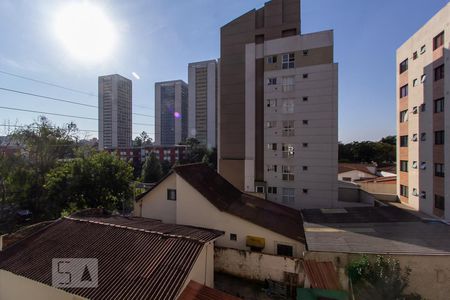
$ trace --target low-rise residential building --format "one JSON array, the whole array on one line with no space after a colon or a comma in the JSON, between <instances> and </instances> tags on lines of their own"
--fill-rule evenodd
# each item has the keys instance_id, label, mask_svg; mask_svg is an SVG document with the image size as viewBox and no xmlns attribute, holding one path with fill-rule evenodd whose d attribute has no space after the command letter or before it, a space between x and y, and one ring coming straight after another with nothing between
<instances>
[{"instance_id":1,"label":"low-rise residential building","mask_svg":"<svg viewBox=\"0 0 450 300\"><path fill-rule=\"evenodd\" d=\"M342 181L353 182L363 179L379 177L377 175L377 170L376 166L370 164L348 163L339 163L338 174L338 180Z\"/></svg>"},{"instance_id":2,"label":"low-rise residential building","mask_svg":"<svg viewBox=\"0 0 450 300\"><path fill-rule=\"evenodd\" d=\"M0 300L31 299L42 300L61 299L177 299L192 280L212 288L214 284L214 241L224 233L216 230L162 223L161 221L142 218L100 215L95 211L82 214L76 214L70 217L62 218L16 242L0 249ZM98 278L98 286L94 288L56 288L52 286L52 260L58 258L91 258L96 260L98 264L97 274L90 264L88 270L91 280ZM71 274L75 280L76 274Z\"/></svg>"},{"instance_id":3,"label":"low-rise residential building","mask_svg":"<svg viewBox=\"0 0 450 300\"><path fill-rule=\"evenodd\" d=\"M168 161L172 165L181 160L185 158L187 146L181 145L177 145L173 146L152 146L129 148L121 148L107 149L106 151L112 153L116 153L122 160L126 161L131 162L135 165L139 165L145 162L146 158L150 156L151 153L155 153L157 157L160 161Z\"/></svg>"}]
</instances>

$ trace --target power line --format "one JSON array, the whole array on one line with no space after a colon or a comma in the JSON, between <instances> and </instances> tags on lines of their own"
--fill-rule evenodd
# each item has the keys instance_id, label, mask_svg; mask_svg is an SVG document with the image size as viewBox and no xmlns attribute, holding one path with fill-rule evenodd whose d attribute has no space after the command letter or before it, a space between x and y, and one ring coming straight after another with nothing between
<instances>
[{"instance_id":1,"label":"power line","mask_svg":"<svg viewBox=\"0 0 450 300\"><path fill-rule=\"evenodd\" d=\"M56 101L73 104L92 108L98 108L98 106L96 105L87 104L75 101L60 98L56 98L37 94L22 91L13 89L3 88L5 87L0 87L0 90L6 91L8 92L17 93L30 96L37 97L49 100ZM154 118L154 116L138 113L133 113L131 114L147 117Z\"/></svg>"},{"instance_id":2,"label":"power line","mask_svg":"<svg viewBox=\"0 0 450 300\"><path fill-rule=\"evenodd\" d=\"M26 125L16 125L4 124L0 124L0 127L9 127L20 128L24 128L39 129L39 127L32 126ZM77 131L85 132L89 132L98 133L101 132L97 130L81 129L77 128ZM139 135L143 132L132 132L132 134L137 134ZM154 132L145 132L148 134L154 134ZM50 127L54 129L56 128L54 127Z\"/></svg>"},{"instance_id":3,"label":"power line","mask_svg":"<svg viewBox=\"0 0 450 300\"><path fill-rule=\"evenodd\" d=\"M51 86L77 93L82 94L93 97L99 97L97 96L99 95L88 92L83 91L76 89L71 88L61 85L53 83L46 81L36 79L12 73L0 70L0 73L6 75L27 80L34 82ZM153 110L149 107L135 104L134 106L150 110Z\"/></svg>"}]
</instances>

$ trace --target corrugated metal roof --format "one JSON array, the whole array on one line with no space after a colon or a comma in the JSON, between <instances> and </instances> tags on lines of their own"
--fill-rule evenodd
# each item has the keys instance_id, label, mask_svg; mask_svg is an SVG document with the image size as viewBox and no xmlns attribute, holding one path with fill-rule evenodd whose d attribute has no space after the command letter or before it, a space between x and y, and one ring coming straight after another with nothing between
<instances>
[{"instance_id":1,"label":"corrugated metal roof","mask_svg":"<svg viewBox=\"0 0 450 300\"><path fill-rule=\"evenodd\" d=\"M191 280L178 299L179 300L237 300L242 299L225 293L216 289L211 288Z\"/></svg>"},{"instance_id":2,"label":"corrugated metal roof","mask_svg":"<svg viewBox=\"0 0 450 300\"><path fill-rule=\"evenodd\" d=\"M99 266L99 288L69 289L63 289L71 293L91 299L174 299L183 285L206 241L210 241L220 236L222 232L187 226L164 224L158 221L141 218L125 218L121 217L101 218L88 217L84 219L66 218L57 221L43 230L18 242L0 253L0 268L51 286L52 258L97 258Z\"/></svg>"},{"instance_id":3,"label":"corrugated metal roof","mask_svg":"<svg viewBox=\"0 0 450 300\"><path fill-rule=\"evenodd\" d=\"M304 264L305 270L306 275L310 282L312 288L324 289L333 290L340 290L341 288L339 281L338 275L332 262L318 262L314 260L305 260L303 264Z\"/></svg>"}]
</instances>

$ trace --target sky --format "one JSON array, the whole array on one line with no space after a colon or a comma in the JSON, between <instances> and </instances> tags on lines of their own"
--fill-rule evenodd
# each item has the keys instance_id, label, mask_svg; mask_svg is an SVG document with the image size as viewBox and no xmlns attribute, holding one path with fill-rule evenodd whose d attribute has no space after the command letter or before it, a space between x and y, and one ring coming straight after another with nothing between
<instances>
[{"instance_id":1,"label":"sky","mask_svg":"<svg viewBox=\"0 0 450 300\"><path fill-rule=\"evenodd\" d=\"M124 1L116 0L78 1L34 0L0 0L0 124L27 125L37 119L40 113L12 111L4 108L9 107L97 119L98 115L97 109L9 92L1 89L10 89L94 105L98 105L97 92L98 76L117 73L133 80L133 112L148 116L133 115L133 122L147 125L133 125L134 136L145 130L150 136L154 136L154 82L179 79L187 80L187 65L191 62L213 59L220 56L220 27L251 9L262 7L266 0L142 0ZM305 33L334 29L335 60L339 65L339 140L345 142L368 140L378 140L385 136L395 134L396 100L395 76L396 64L395 57L396 49L421 27L449 1L445 0L379 0L375 1L349 0L302 0L301 31ZM115 36L115 44L99 52L106 58L92 61L80 59L74 56L72 51L77 45L67 48L58 34L57 20L68 19L63 13L71 3L92 2L110 22ZM81 130L98 130L97 120L47 115L56 126L74 121ZM70 88L77 92L11 76L1 72L6 72ZM82 132L84 137L96 137L96 132ZM97 33L94 43L105 36ZM0 136L6 133L5 127L0 127ZM140 79L133 77L134 71Z\"/></svg>"}]
</instances>

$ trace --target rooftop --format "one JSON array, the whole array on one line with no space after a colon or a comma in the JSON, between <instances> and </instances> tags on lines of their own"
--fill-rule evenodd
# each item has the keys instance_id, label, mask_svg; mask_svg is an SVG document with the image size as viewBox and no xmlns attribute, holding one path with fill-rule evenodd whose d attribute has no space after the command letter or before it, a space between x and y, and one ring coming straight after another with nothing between
<instances>
[{"instance_id":1,"label":"rooftop","mask_svg":"<svg viewBox=\"0 0 450 300\"><path fill-rule=\"evenodd\" d=\"M341 288L337 272L332 262L318 262L314 260L304 260L304 266L306 275L309 280L311 284L311 288L317 289L340 290Z\"/></svg>"},{"instance_id":2,"label":"rooftop","mask_svg":"<svg viewBox=\"0 0 450 300\"><path fill-rule=\"evenodd\" d=\"M203 247L205 242L213 240L224 233L218 231L186 226L164 224L159 221L142 218L79 216L75 215L71 217L58 220L30 236L13 244L0 253L0 268L21 276L46 284L51 286L52 270L52 259L56 257L82 257L97 258L99 266L99 287L94 289L64 289L70 293L91 299L128 299L132 294L134 298L151 299L174 299L181 289L197 258Z\"/></svg>"},{"instance_id":3,"label":"rooftop","mask_svg":"<svg viewBox=\"0 0 450 300\"><path fill-rule=\"evenodd\" d=\"M216 289L210 288L194 281L190 281L189 283L180 296L177 300L238 300L241 299L230 295Z\"/></svg>"},{"instance_id":4,"label":"rooftop","mask_svg":"<svg viewBox=\"0 0 450 300\"><path fill-rule=\"evenodd\" d=\"M338 172L339 174L342 173L356 170L359 171L367 173L367 174L376 175L375 172L370 168L374 168L376 171L376 167L375 166L370 164L356 163L339 163L338 168Z\"/></svg>"}]
</instances>

